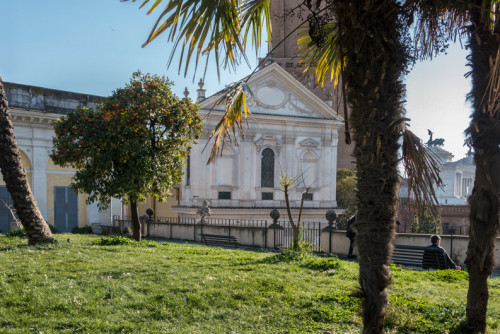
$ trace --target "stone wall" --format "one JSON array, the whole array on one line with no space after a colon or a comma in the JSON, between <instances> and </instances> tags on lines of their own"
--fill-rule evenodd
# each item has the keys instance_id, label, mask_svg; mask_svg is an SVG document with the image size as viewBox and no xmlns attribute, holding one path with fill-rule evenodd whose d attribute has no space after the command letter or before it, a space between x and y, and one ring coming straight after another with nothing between
<instances>
[{"instance_id":1,"label":"stone wall","mask_svg":"<svg viewBox=\"0 0 500 334\"><path fill-rule=\"evenodd\" d=\"M448 253L453 260L463 268L466 257L466 253L469 240L469 236L459 236L441 235L441 245ZM430 245L430 235L426 234L414 234L406 233L404 234L397 234L393 244L402 245L425 246ZM349 245L349 240L345 235L345 231L333 231L331 235L332 253L343 256L347 256ZM322 232L321 239L321 246L322 250L328 253L329 251L329 232ZM500 238L497 238L495 250L495 257L497 261L496 269L500 269ZM357 247L354 247L354 254L357 255Z\"/></svg>"},{"instance_id":2,"label":"stone wall","mask_svg":"<svg viewBox=\"0 0 500 334\"><path fill-rule=\"evenodd\" d=\"M149 232L150 237L201 242L200 233L223 235L232 235L236 237L241 246L266 248L273 249L278 243L274 236L274 229L269 227L234 226L220 225L206 225L202 226L198 223L150 223ZM332 253L341 256L347 256L349 245L349 240L346 236L344 231L323 231L321 234L320 246L322 251L326 253ZM455 262L463 267L466 256L466 252L469 240L468 236L459 236L441 235L441 245L450 255ZM402 245L425 246L430 245L430 235L424 234L397 234L394 244ZM497 265L496 269L500 269L500 238L497 238L495 253L495 257L497 260ZM357 247L354 247L354 254L357 255Z\"/></svg>"}]
</instances>

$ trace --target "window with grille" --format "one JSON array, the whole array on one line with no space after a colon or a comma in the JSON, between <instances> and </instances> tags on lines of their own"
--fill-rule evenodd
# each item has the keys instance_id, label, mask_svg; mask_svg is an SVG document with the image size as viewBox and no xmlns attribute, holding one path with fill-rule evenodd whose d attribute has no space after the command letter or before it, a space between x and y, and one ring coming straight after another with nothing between
<instances>
[{"instance_id":1,"label":"window with grille","mask_svg":"<svg viewBox=\"0 0 500 334\"><path fill-rule=\"evenodd\" d=\"M273 149L267 148L262 151L261 172L261 187L274 187L274 154Z\"/></svg>"},{"instance_id":2,"label":"window with grille","mask_svg":"<svg viewBox=\"0 0 500 334\"><path fill-rule=\"evenodd\" d=\"M306 193L308 194L303 194L304 200L307 201L312 201L313 199L313 193Z\"/></svg>"},{"instance_id":3,"label":"window with grille","mask_svg":"<svg viewBox=\"0 0 500 334\"><path fill-rule=\"evenodd\" d=\"M221 200L230 200L231 198L231 192L218 192L218 199Z\"/></svg>"},{"instance_id":4,"label":"window with grille","mask_svg":"<svg viewBox=\"0 0 500 334\"><path fill-rule=\"evenodd\" d=\"M273 193L271 192L263 192L262 195L262 200L273 200Z\"/></svg>"}]
</instances>

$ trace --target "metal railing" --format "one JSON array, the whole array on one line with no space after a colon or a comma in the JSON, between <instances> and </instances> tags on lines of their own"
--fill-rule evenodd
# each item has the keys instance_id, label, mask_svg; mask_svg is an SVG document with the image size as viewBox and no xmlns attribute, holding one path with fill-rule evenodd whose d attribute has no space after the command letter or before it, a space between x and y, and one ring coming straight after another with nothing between
<instances>
[{"instance_id":1,"label":"metal railing","mask_svg":"<svg viewBox=\"0 0 500 334\"><path fill-rule=\"evenodd\" d=\"M465 235L469 235L470 227L461 225L435 224L423 224L415 225L401 224L396 227L396 233L405 233L428 234L442 234Z\"/></svg>"},{"instance_id":2,"label":"metal railing","mask_svg":"<svg viewBox=\"0 0 500 334\"><path fill-rule=\"evenodd\" d=\"M275 228L271 221L265 220L229 219L209 218L205 218L202 226L213 226L228 227L227 233L231 233L231 228L260 228L267 232L269 229L274 229L275 235L273 245L276 248L288 248L292 246L293 236L293 229L289 221L277 221L277 227ZM451 225L437 225L433 224L425 225L405 225L401 224L396 227L396 233L410 233L451 235L468 235L469 231L469 226ZM301 230L301 240L310 244L313 251L321 251L321 230L330 225L326 222L303 222ZM172 230L172 224L184 224L193 226L193 238L196 238L197 229L202 229L199 218L158 217L153 220L146 216L142 216L140 221L146 224L146 235L149 236L150 226L157 224L170 224L170 230ZM118 216L114 216L113 226L119 226L122 231L124 227L130 226L130 218L125 216L123 220ZM334 222L331 227L331 231L345 231L346 227L346 223Z\"/></svg>"},{"instance_id":3,"label":"metal railing","mask_svg":"<svg viewBox=\"0 0 500 334\"><path fill-rule=\"evenodd\" d=\"M322 229L325 225L324 223L316 222L303 222L300 231L300 240L303 242L308 243L313 251L321 251L321 233ZM275 229L276 241L275 248L288 248L292 247L293 239L293 228L288 221L279 221L278 225L283 227Z\"/></svg>"}]
</instances>

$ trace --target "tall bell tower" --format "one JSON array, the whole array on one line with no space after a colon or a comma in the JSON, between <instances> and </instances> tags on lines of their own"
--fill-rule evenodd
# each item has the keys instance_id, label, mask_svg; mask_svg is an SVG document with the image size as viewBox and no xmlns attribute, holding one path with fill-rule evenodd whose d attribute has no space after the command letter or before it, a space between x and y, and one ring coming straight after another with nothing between
<instances>
[{"instance_id":1,"label":"tall bell tower","mask_svg":"<svg viewBox=\"0 0 500 334\"><path fill-rule=\"evenodd\" d=\"M270 7L271 24L272 28L271 39L268 44L271 59L277 63L293 76L313 93L328 104L344 118L343 105L338 97L338 92L334 87L333 83L328 83L322 88L315 85L313 77L303 75L303 68L299 66L298 50L297 45L298 33L308 28L296 28L303 24L307 25L307 18L309 13L306 12L304 6L298 7L304 0L270 0ZM354 169L354 158L352 154L354 144L347 145L345 141L344 128L339 130L337 168L341 168Z\"/></svg>"}]
</instances>

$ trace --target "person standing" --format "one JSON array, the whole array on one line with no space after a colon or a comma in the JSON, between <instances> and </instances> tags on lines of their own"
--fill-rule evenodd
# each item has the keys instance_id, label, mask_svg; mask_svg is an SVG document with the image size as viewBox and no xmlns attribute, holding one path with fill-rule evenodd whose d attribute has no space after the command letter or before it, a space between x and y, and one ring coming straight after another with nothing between
<instances>
[{"instance_id":1,"label":"person standing","mask_svg":"<svg viewBox=\"0 0 500 334\"><path fill-rule=\"evenodd\" d=\"M353 224L355 223L356 219L356 214L355 214L347 221L346 236L350 241L350 243L348 253L348 258L352 258L356 256L354 254L353 256L353 251L355 239L356 234L353 228Z\"/></svg>"}]
</instances>

